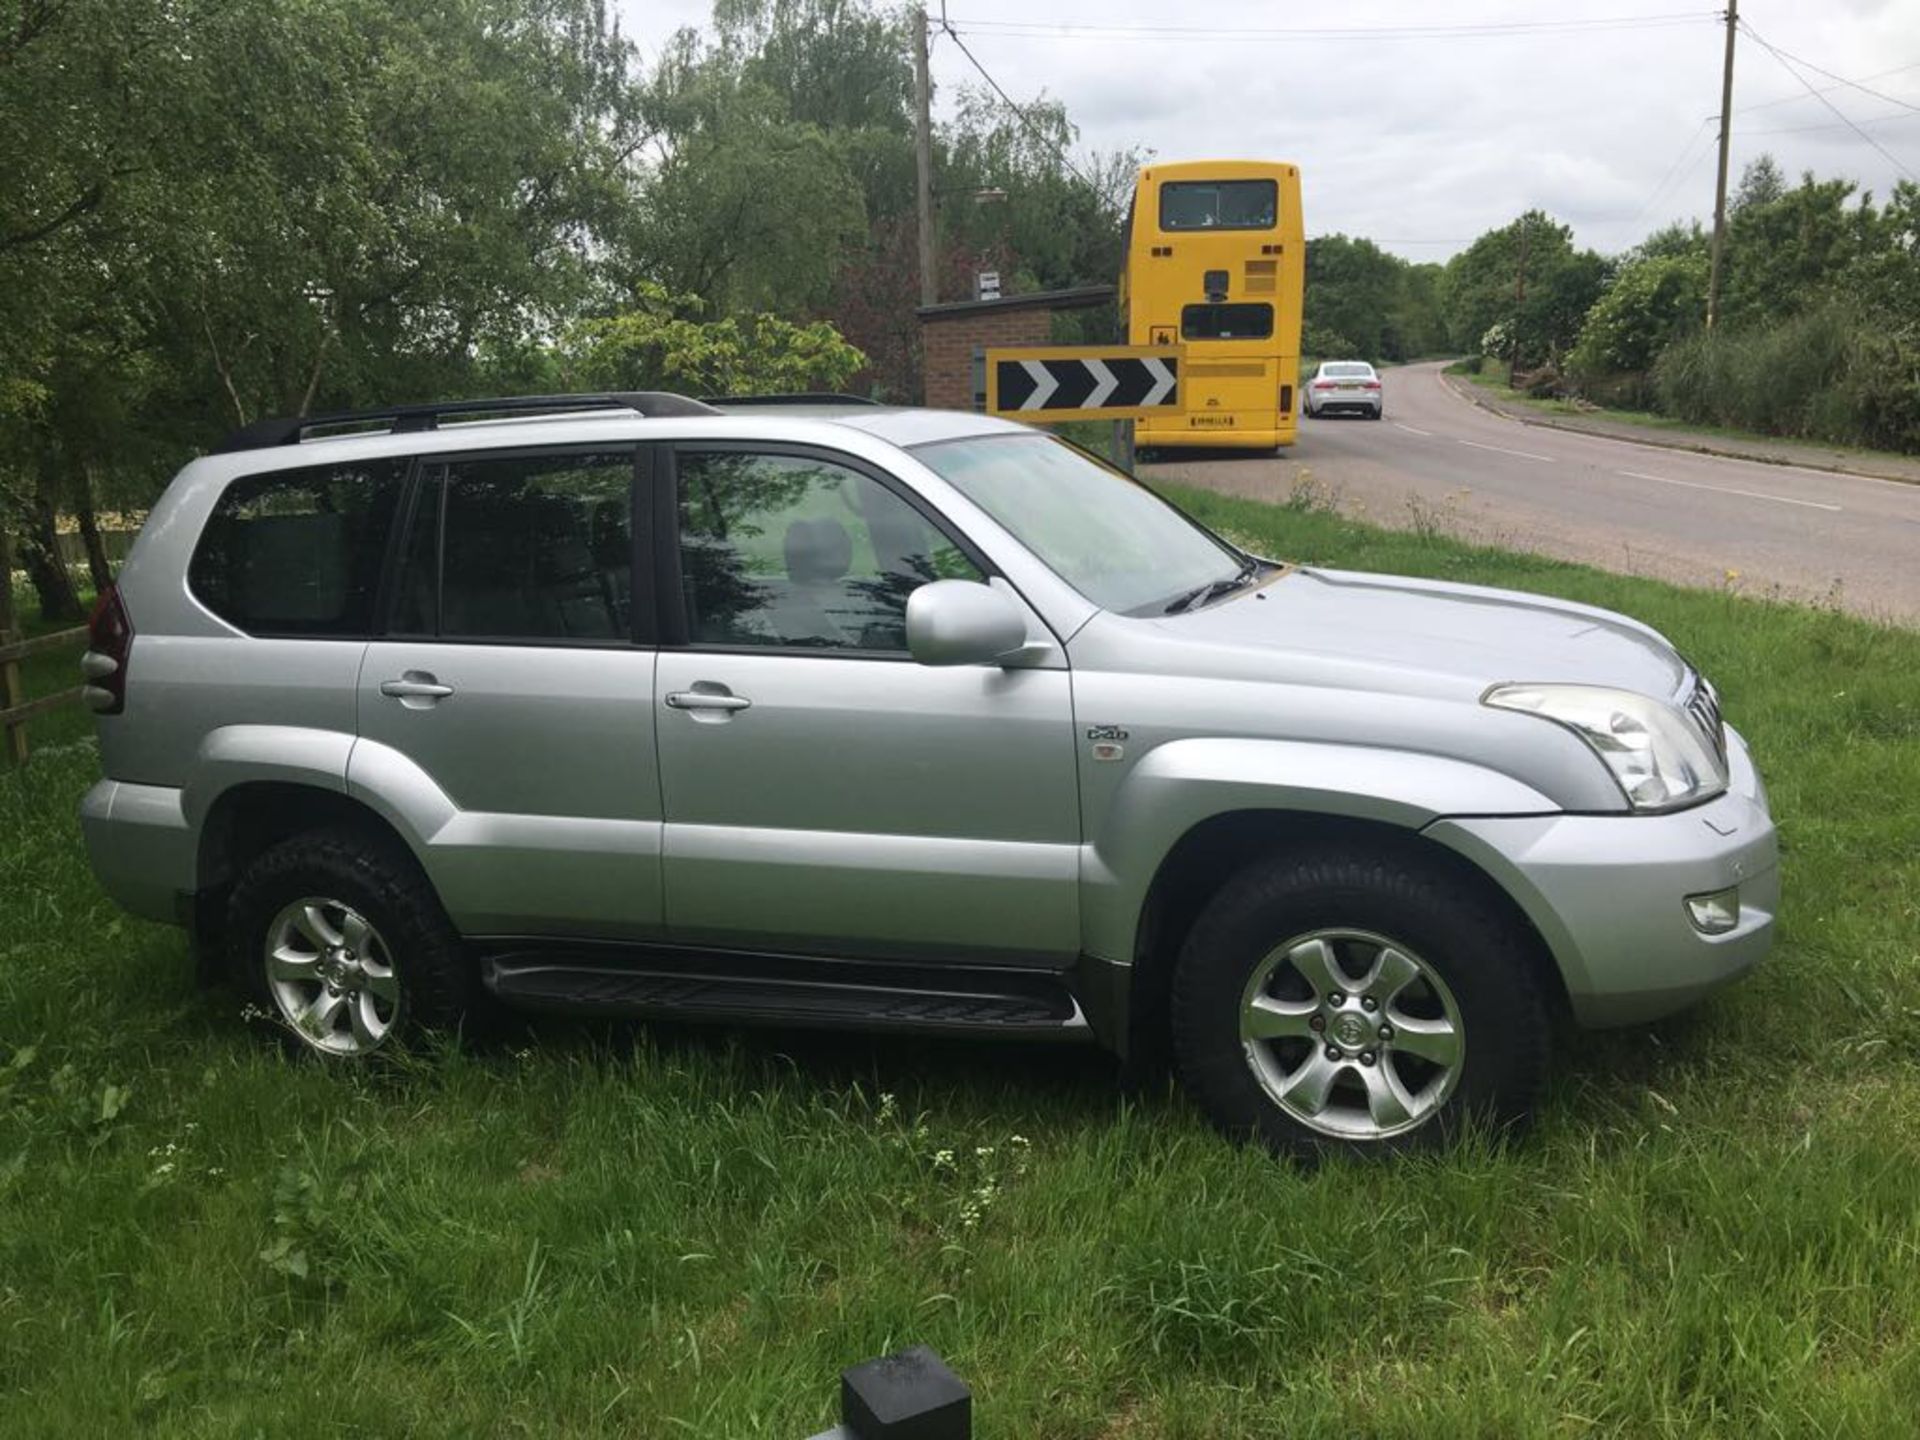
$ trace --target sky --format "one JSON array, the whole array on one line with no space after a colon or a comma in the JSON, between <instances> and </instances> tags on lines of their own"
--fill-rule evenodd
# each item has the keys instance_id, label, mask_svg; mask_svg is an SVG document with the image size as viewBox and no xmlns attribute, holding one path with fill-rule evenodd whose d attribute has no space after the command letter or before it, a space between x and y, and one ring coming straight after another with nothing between
<instances>
[{"instance_id":1,"label":"sky","mask_svg":"<svg viewBox=\"0 0 1920 1440\"><path fill-rule=\"evenodd\" d=\"M1311 5L1239 0L948 0L948 19L964 44L1015 101L1058 98L1081 131L1081 152L1142 148L1165 160L1213 157L1277 158L1301 164L1308 235L1347 232L1414 260L1441 260L1532 206L1574 226L1577 243L1615 254L1670 219L1711 219L1724 28L1712 6L1679 0L1447 0L1370 0L1364 5ZM1920 0L1741 0L1740 20L1791 61L1822 101L1749 33L1736 47L1730 187L1748 159L1770 152L1788 175L1845 176L1884 196L1903 174L1920 177ZM621 0L622 28L650 60L675 27L705 23L709 0ZM938 116L978 74L953 38L937 33L931 57ZM1298 34L1344 27L1349 39Z\"/></svg>"}]
</instances>

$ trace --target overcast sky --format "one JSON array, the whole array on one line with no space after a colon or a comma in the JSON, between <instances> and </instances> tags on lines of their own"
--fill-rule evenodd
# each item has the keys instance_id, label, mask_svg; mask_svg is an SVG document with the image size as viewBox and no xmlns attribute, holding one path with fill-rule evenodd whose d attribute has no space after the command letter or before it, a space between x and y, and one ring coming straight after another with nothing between
<instances>
[{"instance_id":1,"label":"overcast sky","mask_svg":"<svg viewBox=\"0 0 1920 1440\"><path fill-rule=\"evenodd\" d=\"M1086 149L1146 148L1164 160L1236 155L1301 163L1308 234L1346 231L1414 259L1444 259L1487 229L1534 205L1573 225L1580 243L1616 252L1671 218L1710 219L1724 29L1709 6L1676 0L1574 0L1555 7L1515 0L1370 0L1364 5L1303 5L1241 0L948 0L950 19L968 48L1018 102L1043 93L1064 102ZM1920 107L1920 73L1920 0L1743 0L1741 18L1769 43L1804 64L1800 73L1889 154L1879 153L1747 34L1740 37L1735 74L1732 177L1748 159L1769 150L1787 171L1850 176L1883 196L1903 171L1920 176ZM709 0L620 0L624 28L650 61L675 27L706 22ZM951 38L937 38L932 52L937 108L978 76ZM1382 32L1348 40L1271 33L1338 26ZM1515 33L1434 33L1438 28L1564 25ZM1879 99L1817 73L1822 69L1895 98Z\"/></svg>"}]
</instances>

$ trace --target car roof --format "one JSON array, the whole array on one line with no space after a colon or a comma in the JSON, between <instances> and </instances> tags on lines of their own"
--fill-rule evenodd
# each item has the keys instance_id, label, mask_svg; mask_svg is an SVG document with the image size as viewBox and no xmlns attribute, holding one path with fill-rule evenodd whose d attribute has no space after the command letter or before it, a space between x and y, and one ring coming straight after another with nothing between
<instances>
[{"instance_id":1,"label":"car roof","mask_svg":"<svg viewBox=\"0 0 1920 1440\"><path fill-rule=\"evenodd\" d=\"M849 403L829 404L797 399L791 403L769 400L705 408L705 413L646 416L620 408L552 412L508 418L462 420L429 428L374 428L343 433L306 435L286 442L244 447L226 446L207 457L227 473L238 474L343 461L525 446L572 446L643 441L729 440L833 446L856 432L900 449L977 435L1035 433L1029 426L974 412Z\"/></svg>"}]
</instances>

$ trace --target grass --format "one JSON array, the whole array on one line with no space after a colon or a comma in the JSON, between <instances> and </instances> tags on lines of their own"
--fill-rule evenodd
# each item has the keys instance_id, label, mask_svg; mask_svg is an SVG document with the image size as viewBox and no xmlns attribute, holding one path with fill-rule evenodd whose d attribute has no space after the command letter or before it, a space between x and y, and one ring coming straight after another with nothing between
<instances>
[{"instance_id":1,"label":"grass","mask_svg":"<svg viewBox=\"0 0 1920 1440\"><path fill-rule=\"evenodd\" d=\"M1688 1016L1652 1029L1568 1039L1536 1129L1524 1142L1396 1164L1336 1163L1305 1173L1217 1141L1185 1101L1159 1087L1129 1097L1099 1054L679 1028L548 1027L359 1074L286 1061L230 996L197 992L179 934L122 917L90 881L72 814L98 763L89 742L45 747L0 793L0 1434L757 1436L795 1440L827 1425L839 1366L921 1340L975 1384L978 1435L1097 1440L1251 1435L1906 1435L1920 1400L1920 637L1820 611L1693 591L1351 522L1303 499L1287 508L1177 491L1202 516L1270 554L1550 591L1629 610L1661 627L1713 674L1765 765L1784 836L1788 900L1780 950L1752 979Z\"/></svg>"},{"instance_id":2,"label":"grass","mask_svg":"<svg viewBox=\"0 0 1920 1440\"><path fill-rule=\"evenodd\" d=\"M1901 453L1822 441L1797 439L1730 427L1689 422L1650 411L1604 406L1580 405L1564 398L1534 397L1507 384L1508 362L1489 357L1456 361L1447 367L1447 373L1461 376L1504 401L1553 417L1615 421L1644 429L1708 437L1763 446L1781 452L1805 451L1809 459L1838 454L1870 458L1911 459Z\"/></svg>"}]
</instances>

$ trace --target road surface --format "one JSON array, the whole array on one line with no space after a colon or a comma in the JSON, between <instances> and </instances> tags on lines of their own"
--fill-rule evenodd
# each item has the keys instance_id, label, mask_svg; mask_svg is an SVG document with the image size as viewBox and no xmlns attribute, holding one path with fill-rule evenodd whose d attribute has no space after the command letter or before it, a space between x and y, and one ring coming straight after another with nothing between
<instances>
[{"instance_id":1,"label":"road surface","mask_svg":"<svg viewBox=\"0 0 1920 1440\"><path fill-rule=\"evenodd\" d=\"M1142 472L1252 498L1282 500L1304 480L1335 493L1342 511L1387 526L1435 525L1462 538L1692 585L1831 603L1872 618L1920 626L1920 485L1697 454L1522 424L1481 409L1453 391L1434 363L1384 371L1386 417L1380 422L1352 419L1303 420L1299 442L1277 458L1170 457Z\"/></svg>"}]
</instances>

